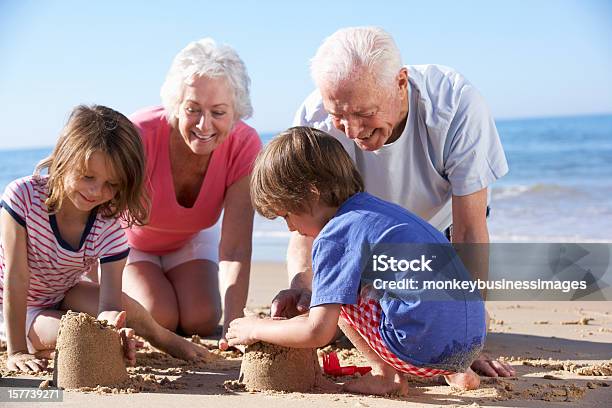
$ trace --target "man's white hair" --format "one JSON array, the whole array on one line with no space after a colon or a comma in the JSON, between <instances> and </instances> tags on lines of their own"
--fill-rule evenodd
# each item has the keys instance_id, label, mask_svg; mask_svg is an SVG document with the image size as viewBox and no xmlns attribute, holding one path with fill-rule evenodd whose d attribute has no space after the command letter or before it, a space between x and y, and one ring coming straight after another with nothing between
<instances>
[{"instance_id":1,"label":"man's white hair","mask_svg":"<svg viewBox=\"0 0 612 408\"><path fill-rule=\"evenodd\" d=\"M197 41L192 42L179 52L174 59L161 89L160 94L166 117L172 125L176 127L176 115L183 97L185 86L190 85L198 78L204 76L211 78L225 77L233 93L233 102L236 119L243 119L251 116L253 111L249 94L250 80L244 63L232 47L225 45L217 45L212 38L204 38Z\"/></svg>"},{"instance_id":2,"label":"man's white hair","mask_svg":"<svg viewBox=\"0 0 612 408\"><path fill-rule=\"evenodd\" d=\"M355 73L364 69L374 77L378 84L383 86L393 83L402 67L400 52L391 35L379 27L347 27L339 30L324 40L311 61L311 75L318 88L323 84L333 84L343 80L350 79Z\"/></svg>"}]
</instances>

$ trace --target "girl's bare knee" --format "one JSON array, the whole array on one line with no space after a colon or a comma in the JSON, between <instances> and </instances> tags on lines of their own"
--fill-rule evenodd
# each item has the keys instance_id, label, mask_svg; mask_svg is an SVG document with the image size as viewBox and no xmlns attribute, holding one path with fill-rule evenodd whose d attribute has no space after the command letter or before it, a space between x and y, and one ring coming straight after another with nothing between
<instances>
[{"instance_id":1,"label":"girl's bare knee","mask_svg":"<svg viewBox=\"0 0 612 408\"><path fill-rule=\"evenodd\" d=\"M52 350L55 349L60 319L62 315L62 312L55 310L45 310L35 318L27 334L27 336L32 346L38 351Z\"/></svg>"},{"instance_id":2,"label":"girl's bare knee","mask_svg":"<svg viewBox=\"0 0 612 408\"><path fill-rule=\"evenodd\" d=\"M57 329L60 325L47 324L38 324L36 329L33 324L28 333L28 339L32 345L35 349L40 351L45 350L51 350L55 349L55 344L57 341Z\"/></svg>"},{"instance_id":3,"label":"girl's bare knee","mask_svg":"<svg viewBox=\"0 0 612 408\"><path fill-rule=\"evenodd\" d=\"M54 350L56 346L56 339L42 339L34 333L32 335L28 335L28 339L29 339L32 346L36 351L36 354L50 352ZM32 331L29 332L32 333Z\"/></svg>"}]
</instances>

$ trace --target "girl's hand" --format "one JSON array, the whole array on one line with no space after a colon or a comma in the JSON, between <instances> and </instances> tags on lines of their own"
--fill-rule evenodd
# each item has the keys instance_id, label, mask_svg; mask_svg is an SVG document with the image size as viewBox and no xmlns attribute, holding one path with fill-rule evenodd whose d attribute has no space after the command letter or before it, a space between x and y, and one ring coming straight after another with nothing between
<instances>
[{"instance_id":1,"label":"girl's hand","mask_svg":"<svg viewBox=\"0 0 612 408\"><path fill-rule=\"evenodd\" d=\"M226 334L226 338L229 346L244 345L250 345L260 340L256 338L255 329L256 326L261 319L255 316L249 316L247 317L239 318L232 321L230 324Z\"/></svg>"},{"instance_id":2,"label":"girl's hand","mask_svg":"<svg viewBox=\"0 0 612 408\"><path fill-rule=\"evenodd\" d=\"M98 314L97 320L101 321L106 320L110 324L114 325L118 329L125 327L126 317L126 311L104 311Z\"/></svg>"},{"instance_id":3,"label":"girl's hand","mask_svg":"<svg viewBox=\"0 0 612 408\"><path fill-rule=\"evenodd\" d=\"M43 371L47 369L47 359L40 359L33 355L25 352L17 352L8 356L6 364L8 369L10 370L28 372L38 372Z\"/></svg>"},{"instance_id":4,"label":"girl's hand","mask_svg":"<svg viewBox=\"0 0 612 408\"><path fill-rule=\"evenodd\" d=\"M123 328L119 330L121 338L122 345L124 350L124 355L127 361L128 365L134 366L136 362L136 351L144 346L143 342L136 339L134 330L130 328Z\"/></svg>"},{"instance_id":5,"label":"girl's hand","mask_svg":"<svg viewBox=\"0 0 612 408\"><path fill-rule=\"evenodd\" d=\"M125 357L129 365L132 366L136 364L136 353L137 349L142 348L144 344L143 342L136 339L134 330L130 328L125 328L126 320L126 311L104 311L98 315L98 320L107 320L108 322L116 327L120 335Z\"/></svg>"}]
</instances>

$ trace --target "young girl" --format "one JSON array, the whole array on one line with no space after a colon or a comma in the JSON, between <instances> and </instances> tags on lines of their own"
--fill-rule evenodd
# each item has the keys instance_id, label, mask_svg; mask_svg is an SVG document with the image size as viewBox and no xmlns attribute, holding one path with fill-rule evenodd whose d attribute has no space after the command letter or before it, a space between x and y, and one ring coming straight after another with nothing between
<instances>
[{"instance_id":1,"label":"young girl","mask_svg":"<svg viewBox=\"0 0 612 408\"><path fill-rule=\"evenodd\" d=\"M135 301L122 294L122 272L129 250L126 238L119 222L121 216L129 225L146 223L148 211L144 186L145 162L139 134L130 121L122 114L104 106L79 106L74 109L51 155L38 165L34 175L15 180L7 186L1 201L0 221L0 301L3 307L0 316L0 339L7 341L8 360L7 365L10 370L38 371L46 367L46 361L55 347L60 318L67 310L82 311L120 326L132 327L121 331L126 358L134 363L136 343L133 337L133 330L156 346L179 358L192 359L205 356L207 351L164 329ZM85 274L96 271L100 263L100 284L80 280ZM40 174L47 169L48 175Z\"/></svg>"},{"instance_id":2,"label":"young girl","mask_svg":"<svg viewBox=\"0 0 612 408\"><path fill-rule=\"evenodd\" d=\"M266 218L284 217L290 230L314 238L312 257L312 296L309 314L286 320L259 319L255 317L240 318L231 322L227 337L230 346L251 344L259 340L290 347L322 347L332 339L338 325L368 360L373 369L371 374L345 383L346 391L368 394L406 393L407 383L405 374L426 377L444 375L448 384L466 389L473 389L479 386L479 377L468 367L483 348L485 332L483 302L478 295L459 290L450 292L411 287L404 290L392 285L410 278L416 282L427 280L468 280L469 276L447 240L431 225L403 208L365 193L363 180L340 142L322 131L304 127L295 127L284 132L271 141L257 159L252 174L251 191L254 207ZM411 272L383 273L384 269L376 270L371 260L394 254L395 259L410 260Z\"/></svg>"}]
</instances>

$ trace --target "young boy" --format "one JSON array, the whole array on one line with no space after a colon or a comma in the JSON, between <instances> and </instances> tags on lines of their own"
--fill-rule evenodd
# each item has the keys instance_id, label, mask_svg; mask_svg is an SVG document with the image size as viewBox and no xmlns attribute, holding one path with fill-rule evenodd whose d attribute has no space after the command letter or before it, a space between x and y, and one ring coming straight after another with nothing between
<instances>
[{"instance_id":1,"label":"young boy","mask_svg":"<svg viewBox=\"0 0 612 408\"><path fill-rule=\"evenodd\" d=\"M257 211L267 218L284 217L291 231L315 238L312 255L313 263L312 296L309 313L289 320L262 319L247 317L233 320L226 336L230 345L251 344L259 340L288 347L322 347L332 339L338 325L373 367L372 373L345 384L346 391L369 394L407 393L405 373L425 377L444 375L448 384L465 389L478 388L480 378L468 367L482 349L485 337L484 305L479 295L456 289L442 290L424 286L427 281L437 283L469 279L448 241L430 225L405 209L365 193L362 178L339 142L324 132L305 127L294 127L275 137L256 160L251 182L252 200Z\"/></svg>"}]
</instances>

